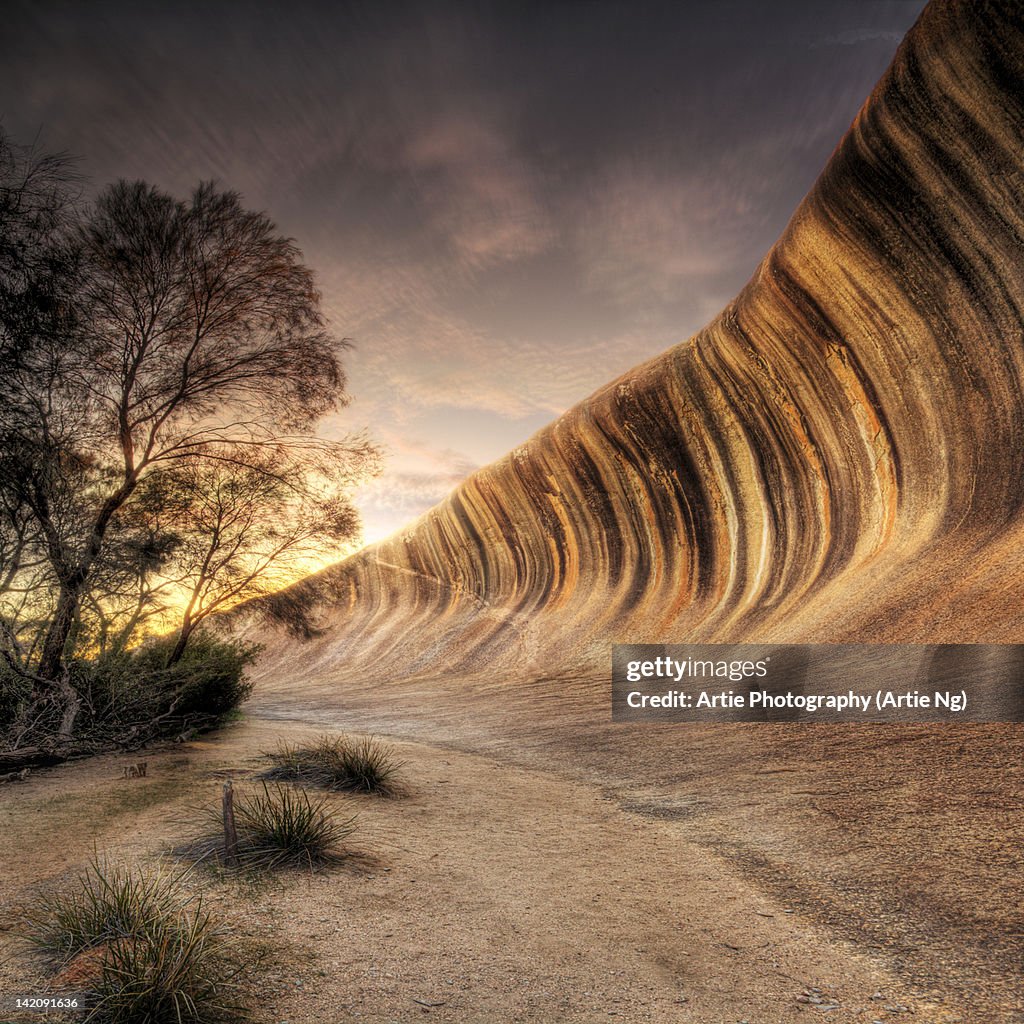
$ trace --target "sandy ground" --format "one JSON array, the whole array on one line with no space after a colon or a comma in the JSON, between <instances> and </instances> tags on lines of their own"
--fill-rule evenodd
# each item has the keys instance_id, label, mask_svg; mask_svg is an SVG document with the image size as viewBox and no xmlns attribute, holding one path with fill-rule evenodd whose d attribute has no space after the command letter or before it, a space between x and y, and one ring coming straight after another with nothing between
<instances>
[{"instance_id":1,"label":"sandy ground","mask_svg":"<svg viewBox=\"0 0 1024 1024\"><path fill-rule=\"evenodd\" d=\"M614 724L609 719L607 678L558 677L516 686L503 677L382 684L369 680L297 688L266 678L259 687L252 714L296 718L415 738L486 756L514 772L526 768L597 790L645 822L658 823L708 863L724 863L758 892L888 966L908 990L919 994L918 1019L943 1019L924 1002L959 1007L966 1022L1024 1023L1024 903L1020 897L1024 862L1024 725L783 725L724 723L665 726Z\"/></svg>"},{"instance_id":2,"label":"sandy ground","mask_svg":"<svg viewBox=\"0 0 1024 1024\"><path fill-rule=\"evenodd\" d=\"M369 858L325 873L292 873L259 883L225 880L204 873L195 877L239 938L270 950L270 960L251 988L260 1021L298 1023L320 1021L587 1022L613 1020L718 1024L877 1021L972 1022L997 1018L912 989L897 978L885 950L867 949L837 936L757 881L733 858L689 837L687 822L626 808L603 786L572 781L553 772L512 766L502 758L400 740L408 793L398 800L330 798L359 812L359 829L351 844ZM93 851L152 860L189 835L196 806L216 804L225 776L244 789L278 739L298 739L324 730L308 723L248 720L200 741L149 751L146 779L119 779L123 758L108 756L41 773L1 791L0 990L8 1017L11 997L44 992L38 968L25 953L14 922L40 889L59 884L85 865Z\"/></svg>"}]
</instances>

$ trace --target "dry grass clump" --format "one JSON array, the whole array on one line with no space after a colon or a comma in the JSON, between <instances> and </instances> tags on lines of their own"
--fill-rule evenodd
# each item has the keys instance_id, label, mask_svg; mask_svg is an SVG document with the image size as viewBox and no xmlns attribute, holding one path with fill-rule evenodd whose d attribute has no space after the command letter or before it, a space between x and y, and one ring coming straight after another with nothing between
<instances>
[{"instance_id":1,"label":"dry grass clump","mask_svg":"<svg viewBox=\"0 0 1024 1024\"><path fill-rule=\"evenodd\" d=\"M105 864L96 857L72 887L42 896L28 920L27 937L54 965L64 965L86 949L138 933L152 922L173 916L190 897L182 891L181 876L159 869L147 872L125 864Z\"/></svg>"},{"instance_id":2,"label":"dry grass clump","mask_svg":"<svg viewBox=\"0 0 1024 1024\"><path fill-rule=\"evenodd\" d=\"M306 867L313 869L338 863L357 856L343 844L356 831L356 816L341 817L325 797L311 799L307 791L284 785L269 786L263 781L261 791L246 795L236 792L234 811L237 845L234 863L225 865L260 871L291 867ZM180 851L192 860L217 860L225 864L225 844L221 811L219 807L208 812L209 831Z\"/></svg>"},{"instance_id":3,"label":"dry grass clump","mask_svg":"<svg viewBox=\"0 0 1024 1024\"><path fill-rule=\"evenodd\" d=\"M239 859L243 865L265 869L286 866L307 866L311 868L344 859L349 855L342 844L355 830L355 816L341 819L324 798L312 800L304 790L279 785L269 788L263 782L262 792L241 799L236 806L236 822L239 840Z\"/></svg>"},{"instance_id":4,"label":"dry grass clump","mask_svg":"<svg viewBox=\"0 0 1024 1024\"><path fill-rule=\"evenodd\" d=\"M184 875L102 863L96 859L71 887L44 897L26 925L26 937L47 957L62 983L81 991L88 1024L230 1024L251 1019L239 997L235 979L256 963L230 942L202 904L202 898L183 888Z\"/></svg>"},{"instance_id":5,"label":"dry grass clump","mask_svg":"<svg viewBox=\"0 0 1024 1024\"><path fill-rule=\"evenodd\" d=\"M324 736L305 744L280 744L277 750L266 755L276 763L261 776L269 780L290 781L330 790L393 796L400 794L399 773L405 762L397 760L392 747L373 737Z\"/></svg>"},{"instance_id":6,"label":"dry grass clump","mask_svg":"<svg viewBox=\"0 0 1024 1024\"><path fill-rule=\"evenodd\" d=\"M233 980L251 965L238 957L237 950L227 945L205 910L198 905L194 912L155 922L143 931L110 943L101 964L99 977L93 988L93 1006L86 1020L106 1024L224 1024L249 1020L249 1012L238 1000L238 989Z\"/></svg>"}]
</instances>

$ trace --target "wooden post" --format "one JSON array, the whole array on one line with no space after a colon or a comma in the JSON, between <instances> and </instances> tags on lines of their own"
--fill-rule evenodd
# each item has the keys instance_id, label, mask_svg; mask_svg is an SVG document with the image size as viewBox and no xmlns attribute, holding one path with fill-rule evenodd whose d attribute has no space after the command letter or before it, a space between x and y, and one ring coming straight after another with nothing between
<instances>
[{"instance_id":1,"label":"wooden post","mask_svg":"<svg viewBox=\"0 0 1024 1024\"><path fill-rule=\"evenodd\" d=\"M238 843L233 810L233 793L232 784L230 780L223 785L223 812L225 841L224 846L224 858L225 864L233 866L237 863L238 855Z\"/></svg>"}]
</instances>

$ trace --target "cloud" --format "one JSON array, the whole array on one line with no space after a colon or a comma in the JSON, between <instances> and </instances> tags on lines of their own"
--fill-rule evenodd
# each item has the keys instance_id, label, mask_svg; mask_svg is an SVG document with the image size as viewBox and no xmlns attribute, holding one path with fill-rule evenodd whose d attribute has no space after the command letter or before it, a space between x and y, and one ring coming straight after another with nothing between
<instances>
[{"instance_id":1,"label":"cloud","mask_svg":"<svg viewBox=\"0 0 1024 1024\"><path fill-rule=\"evenodd\" d=\"M364 531L367 542L382 539L441 501L469 475L480 467L465 455L452 449L436 449L427 444L409 440L398 434L391 434L389 459L395 468L360 488L354 499L366 526Z\"/></svg>"},{"instance_id":2,"label":"cloud","mask_svg":"<svg viewBox=\"0 0 1024 1024\"><path fill-rule=\"evenodd\" d=\"M616 376L700 328L740 289L812 181L922 3L874 4L845 0L823 5L645 5L641 17L627 4L551 5L473 5L446 3L256 5L239 18L234 5L141 5L111 0L99 10L56 0L16 0L0 41L0 93L19 98L4 114L6 129L28 140L44 125L44 147L78 152L97 185L120 176L141 177L182 195L200 178L217 177L293 235L314 269L334 331L357 342L347 359L353 404L328 430L369 427L392 451L386 472L361 498L372 536L429 507L478 464L498 457L538 427Z\"/></svg>"},{"instance_id":3,"label":"cloud","mask_svg":"<svg viewBox=\"0 0 1024 1024\"><path fill-rule=\"evenodd\" d=\"M401 513L402 520L412 518L441 501L455 487L465 479L466 473L431 474L426 472L393 472L377 483L364 487L358 492L356 499L359 505L385 511Z\"/></svg>"},{"instance_id":4,"label":"cloud","mask_svg":"<svg viewBox=\"0 0 1024 1024\"><path fill-rule=\"evenodd\" d=\"M480 271L498 262L526 258L550 246L557 234L540 201L534 169L514 151L509 132L500 126L500 115L495 111L485 118L469 112L448 113L428 123L408 141L404 152L405 162L419 188L423 205L434 229L449 247L464 272Z\"/></svg>"},{"instance_id":5,"label":"cloud","mask_svg":"<svg viewBox=\"0 0 1024 1024\"><path fill-rule=\"evenodd\" d=\"M678 293L687 282L717 274L735 258L736 240L728 226L747 211L744 193L700 179L692 180L649 168L623 165L607 169L578 202L573 230L573 244L588 290L611 296L618 304L633 305L643 301L663 301Z\"/></svg>"},{"instance_id":6,"label":"cloud","mask_svg":"<svg viewBox=\"0 0 1024 1024\"><path fill-rule=\"evenodd\" d=\"M889 45L898 44L903 38L903 32L881 30L870 28L850 28L823 38L812 43L812 48L832 46L852 46L867 42L883 42Z\"/></svg>"}]
</instances>

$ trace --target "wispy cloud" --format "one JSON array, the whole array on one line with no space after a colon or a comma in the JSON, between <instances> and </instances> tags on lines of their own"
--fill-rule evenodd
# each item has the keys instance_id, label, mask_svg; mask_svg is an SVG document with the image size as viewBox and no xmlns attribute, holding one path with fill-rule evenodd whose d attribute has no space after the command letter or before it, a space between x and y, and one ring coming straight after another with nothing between
<instances>
[{"instance_id":1,"label":"wispy cloud","mask_svg":"<svg viewBox=\"0 0 1024 1024\"><path fill-rule=\"evenodd\" d=\"M389 473L361 487L354 498L363 516L367 542L375 541L395 531L439 502L479 466L465 455L452 449L435 449L425 444L420 444L397 435L391 435L389 449L393 467Z\"/></svg>"},{"instance_id":2,"label":"wispy cloud","mask_svg":"<svg viewBox=\"0 0 1024 1024\"><path fill-rule=\"evenodd\" d=\"M889 45L898 44L901 40L904 33L893 31L886 31L873 28L851 28L835 34L830 35L812 43L812 47L843 46L852 46L867 42L879 42Z\"/></svg>"},{"instance_id":3,"label":"wispy cloud","mask_svg":"<svg viewBox=\"0 0 1024 1024\"><path fill-rule=\"evenodd\" d=\"M509 134L491 120L465 112L446 115L427 125L409 142L404 153L408 167L417 184L431 225L452 251L464 272L481 271L496 263L522 259L545 249L556 236L556 231L540 201L535 171L512 147Z\"/></svg>"}]
</instances>

